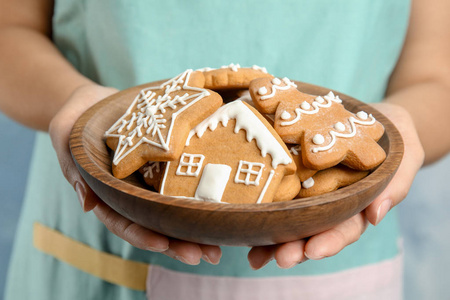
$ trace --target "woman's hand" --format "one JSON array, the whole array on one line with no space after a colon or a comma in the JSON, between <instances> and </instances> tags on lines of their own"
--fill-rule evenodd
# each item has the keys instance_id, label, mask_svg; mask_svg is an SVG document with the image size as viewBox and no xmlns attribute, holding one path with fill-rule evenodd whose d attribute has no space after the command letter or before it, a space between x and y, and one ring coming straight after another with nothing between
<instances>
[{"instance_id":1,"label":"woman's hand","mask_svg":"<svg viewBox=\"0 0 450 300\"><path fill-rule=\"evenodd\" d=\"M170 238L145 228L125 218L116 212L103 202L88 186L79 173L71 156L69 148L69 136L72 128L77 119L90 107L102 99L118 91L115 89L92 84L88 84L80 87L75 90L64 105L54 117L50 123L49 132L62 170L65 177L74 188L77 194L82 207L85 212L92 210L100 221L112 232L116 235L138 248L155 252L161 252L168 256L188 264L195 265L199 263L202 258L207 262L214 264L219 262L221 255L220 247L214 246L202 245Z\"/></svg>"},{"instance_id":2,"label":"woman's hand","mask_svg":"<svg viewBox=\"0 0 450 300\"><path fill-rule=\"evenodd\" d=\"M398 204L406 197L415 176L423 164L424 158L424 152L413 122L408 112L400 106L386 103L382 103L373 105L394 123L402 136L405 146L403 159L395 175L384 191L363 211L333 228L304 240L300 240L278 245L253 247L248 254L248 259L252 268L259 269L275 258L279 268L290 268L309 259L317 260L335 255L348 245L358 240L367 227L369 222L376 226L382 220L391 208Z\"/></svg>"}]
</instances>

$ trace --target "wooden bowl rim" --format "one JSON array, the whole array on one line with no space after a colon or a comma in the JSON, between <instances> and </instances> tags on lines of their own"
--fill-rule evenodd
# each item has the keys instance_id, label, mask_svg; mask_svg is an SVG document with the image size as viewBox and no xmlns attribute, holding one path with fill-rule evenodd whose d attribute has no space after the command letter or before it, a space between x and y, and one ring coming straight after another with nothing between
<instances>
[{"instance_id":1,"label":"wooden bowl rim","mask_svg":"<svg viewBox=\"0 0 450 300\"><path fill-rule=\"evenodd\" d=\"M165 205L174 206L186 209L208 211L221 211L245 213L260 212L271 212L285 210L295 210L313 206L323 205L345 199L348 195L350 190L354 190L352 194L362 193L375 184L383 181L386 177L394 174L400 164L403 153L403 143L400 133L392 122L375 108L343 93L330 89L311 84L298 81L293 81L299 86L319 89L328 91L332 91L342 99L345 105L347 103L374 115L385 127L385 133L389 142L387 154L385 161L366 177L354 184L323 195L304 198L299 198L288 201L257 204L235 204L206 202L163 195L153 191L132 184L113 176L111 172L104 171L92 157L88 148L84 141L84 134L74 134L75 127L83 133L88 130L87 126L92 117L100 110L119 95L126 93L135 87L121 91L100 101L87 110L75 123L70 138L70 148L74 161L88 174L108 187L128 194L135 197ZM164 80L145 84L137 87L158 85Z\"/></svg>"}]
</instances>

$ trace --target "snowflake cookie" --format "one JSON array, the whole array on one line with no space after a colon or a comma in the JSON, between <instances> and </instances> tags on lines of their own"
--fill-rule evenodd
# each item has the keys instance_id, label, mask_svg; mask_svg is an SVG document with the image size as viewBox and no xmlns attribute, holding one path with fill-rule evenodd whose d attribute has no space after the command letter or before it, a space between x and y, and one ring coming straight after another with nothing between
<instances>
[{"instance_id":1,"label":"snowflake cookie","mask_svg":"<svg viewBox=\"0 0 450 300\"><path fill-rule=\"evenodd\" d=\"M178 76L158 86L147 87L140 91L125 113L105 134L108 146L114 150L112 169L114 176L118 178L125 178L149 161L168 161L178 159L183 149L183 141L187 138L189 131L222 105L222 99L217 93L203 88L205 80L202 72L187 70Z\"/></svg>"}]
</instances>

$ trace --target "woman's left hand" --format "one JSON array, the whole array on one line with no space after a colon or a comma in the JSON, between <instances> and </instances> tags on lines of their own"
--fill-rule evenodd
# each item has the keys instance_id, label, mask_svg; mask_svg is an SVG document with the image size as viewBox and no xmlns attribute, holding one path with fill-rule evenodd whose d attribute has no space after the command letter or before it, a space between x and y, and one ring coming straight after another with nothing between
<instances>
[{"instance_id":1,"label":"woman's left hand","mask_svg":"<svg viewBox=\"0 0 450 300\"><path fill-rule=\"evenodd\" d=\"M367 228L369 222L376 226L383 219L390 209L400 203L406 196L416 175L424 162L424 152L413 122L408 112L400 106L386 103L380 103L373 106L390 119L396 126L402 136L404 144L404 155L401 163L395 175L384 191L363 211L349 219L326 231L309 238L277 245L253 247L248 254L249 265L254 269L260 269L274 258L280 268L290 268L309 259L318 260L335 255L348 245L357 241Z\"/></svg>"}]
</instances>

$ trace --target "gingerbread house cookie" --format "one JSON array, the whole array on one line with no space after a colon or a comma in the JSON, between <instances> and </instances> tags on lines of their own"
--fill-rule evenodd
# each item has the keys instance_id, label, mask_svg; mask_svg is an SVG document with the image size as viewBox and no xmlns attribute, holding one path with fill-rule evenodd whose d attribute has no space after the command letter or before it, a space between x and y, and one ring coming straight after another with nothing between
<instances>
[{"instance_id":1,"label":"gingerbread house cookie","mask_svg":"<svg viewBox=\"0 0 450 300\"><path fill-rule=\"evenodd\" d=\"M296 168L288 149L267 121L252 107L241 101L235 101L221 107L213 114L191 130L185 146L179 159L167 163L160 189L161 194L173 196L180 196L215 202L238 203L260 203L271 202L278 188L284 177L295 173ZM293 185L288 188L297 188Z\"/></svg>"}]
</instances>

